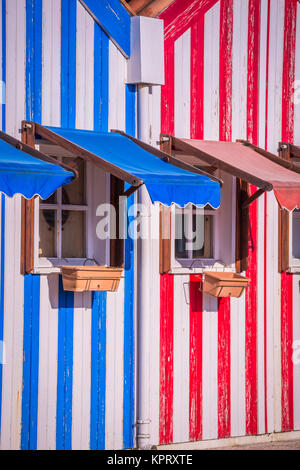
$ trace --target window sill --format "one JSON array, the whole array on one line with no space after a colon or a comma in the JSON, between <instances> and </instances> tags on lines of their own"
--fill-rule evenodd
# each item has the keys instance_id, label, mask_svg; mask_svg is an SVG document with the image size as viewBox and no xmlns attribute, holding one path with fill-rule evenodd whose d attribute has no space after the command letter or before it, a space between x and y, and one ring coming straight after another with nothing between
<instances>
[{"instance_id":1,"label":"window sill","mask_svg":"<svg viewBox=\"0 0 300 470\"><path fill-rule=\"evenodd\" d=\"M93 263L92 265L87 263L93 261L87 258L83 259L82 258L66 259L59 260L59 259L44 258L40 258L40 264L35 266L32 272L34 274L46 275L55 274L60 274L62 266L82 266L86 265L87 266L91 265L94 266L98 264Z\"/></svg>"},{"instance_id":2,"label":"window sill","mask_svg":"<svg viewBox=\"0 0 300 470\"><path fill-rule=\"evenodd\" d=\"M226 268L207 266L206 268L205 266L201 268L195 267L197 268L188 268L184 267L180 268L176 267L172 267L170 271L169 270L169 274L177 275L198 274L202 274L209 271L216 272L231 272L235 273L236 269L235 268L227 267Z\"/></svg>"},{"instance_id":3,"label":"window sill","mask_svg":"<svg viewBox=\"0 0 300 470\"><path fill-rule=\"evenodd\" d=\"M293 266L289 268L287 272L291 274L300 274L300 265L298 266Z\"/></svg>"}]
</instances>

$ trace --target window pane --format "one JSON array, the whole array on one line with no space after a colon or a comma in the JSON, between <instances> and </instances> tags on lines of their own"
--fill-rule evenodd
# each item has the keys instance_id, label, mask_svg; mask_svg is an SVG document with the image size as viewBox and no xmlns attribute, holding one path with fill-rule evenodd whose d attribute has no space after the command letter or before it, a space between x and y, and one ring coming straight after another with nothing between
<instances>
[{"instance_id":1,"label":"window pane","mask_svg":"<svg viewBox=\"0 0 300 470\"><path fill-rule=\"evenodd\" d=\"M292 253L294 258L300 259L300 210L295 210L293 213L293 221L292 225L293 229L293 234Z\"/></svg>"},{"instance_id":2,"label":"window pane","mask_svg":"<svg viewBox=\"0 0 300 470\"><path fill-rule=\"evenodd\" d=\"M56 257L55 240L56 215L57 214L55 210L40 210L39 225L39 236L40 234L39 243L39 257Z\"/></svg>"},{"instance_id":3,"label":"window pane","mask_svg":"<svg viewBox=\"0 0 300 470\"><path fill-rule=\"evenodd\" d=\"M85 247L85 213L82 211L62 211L62 257L65 258L86 258Z\"/></svg>"},{"instance_id":4,"label":"window pane","mask_svg":"<svg viewBox=\"0 0 300 470\"><path fill-rule=\"evenodd\" d=\"M186 250L186 246L187 240L185 235L184 222L184 216L181 212L176 212L175 217L175 257L178 258L188 258L188 251Z\"/></svg>"},{"instance_id":5,"label":"window pane","mask_svg":"<svg viewBox=\"0 0 300 470\"><path fill-rule=\"evenodd\" d=\"M184 214L177 209L175 216L175 257L179 259L186 259L209 258L213 258L213 248L212 244L213 228L212 230L213 219L213 215L205 215L204 211L200 209L194 209L193 212L185 212Z\"/></svg>"},{"instance_id":6,"label":"window pane","mask_svg":"<svg viewBox=\"0 0 300 470\"><path fill-rule=\"evenodd\" d=\"M63 187L62 203L65 204L80 205L84 205L86 201L85 200L85 160L78 158L62 158L64 164L70 165L71 162L76 160L76 166L78 173L78 177L71 183Z\"/></svg>"},{"instance_id":7,"label":"window pane","mask_svg":"<svg viewBox=\"0 0 300 470\"><path fill-rule=\"evenodd\" d=\"M213 232L212 228L213 220L213 215L194 214L193 219L193 232L197 234L196 242L195 244L197 247L193 251L193 258L213 258L212 242L212 238Z\"/></svg>"}]
</instances>

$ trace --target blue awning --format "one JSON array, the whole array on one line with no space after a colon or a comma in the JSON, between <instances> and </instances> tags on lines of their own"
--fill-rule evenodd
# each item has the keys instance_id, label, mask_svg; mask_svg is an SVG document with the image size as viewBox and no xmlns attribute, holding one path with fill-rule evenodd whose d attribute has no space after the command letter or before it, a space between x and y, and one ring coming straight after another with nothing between
<instances>
[{"instance_id":1,"label":"blue awning","mask_svg":"<svg viewBox=\"0 0 300 470\"><path fill-rule=\"evenodd\" d=\"M114 132L109 133L80 130L74 130L50 127L46 127L51 131L96 156L138 178L144 182L147 188L152 201L153 202L157 201L169 206L174 203L181 207L185 207L188 203L192 203L200 207L204 207L208 204L214 208L218 208L220 204L220 183L205 175L194 173L176 166L143 149L127 137Z\"/></svg>"},{"instance_id":2,"label":"blue awning","mask_svg":"<svg viewBox=\"0 0 300 470\"><path fill-rule=\"evenodd\" d=\"M38 195L45 200L60 186L70 183L74 177L74 173L65 169L58 165L41 160L17 148L0 139L0 191L11 197L19 193L29 200L36 195Z\"/></svg>"}]
</instances>

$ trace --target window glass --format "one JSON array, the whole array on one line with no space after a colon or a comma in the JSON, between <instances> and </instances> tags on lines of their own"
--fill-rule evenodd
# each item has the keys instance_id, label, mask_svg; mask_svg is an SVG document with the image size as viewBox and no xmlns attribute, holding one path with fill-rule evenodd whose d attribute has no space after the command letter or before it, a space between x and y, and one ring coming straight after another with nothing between
<instances>
[{"instance_id":1,"label":"window glass","mask_svg":"<svg viewBox=\"0 0 300 470\"><path fill-rule=\"evenodd\" d=\"M45 201L40 201L39 234L39 257L48 258L86 258L86 216L87 206L85 205L86 179L85 162L81 159L61 158L64 162L70 164L72 160L76 160L76 167L78 171L78 177L70 184L59 189Z\"/></svg>"},{"instance_id":2,"label":"window glass","mask_svg":"<svg viewBox=\"0 0 300 470\"><path fill-rule=\"evenodd\" d=\"M62 258L85 258L86 255L85 250L85 239L84 232L85 222L84 224L85 217L85 213L82 211L63 211L63 215L65 216L65 222L62 228Z\"/></svg>"},{"instance_id":3,"label":"window glass","mask_svg":"<svg viewBox=\"0 0 300 470\"><path fill-rule=\"evenodd\" d=\"M55 210L40 210L39 229L39 257L56 257L55 238L56 213Z\"/></svg>"},{"instance_id":4,"label":"window glass","mask_svg":"<svg viewBox=\"0 0 300 470\"><path fill-rule=\"evenodd\" d=\"M176 209L175 218L175 258L180 259L188 259L209 258L213 258L213 246L212 242L213 228L213 215L208 214L207 215L203 209L198 209L194 207L192 210L184 210Z\"/></svg>"}]
</instances>

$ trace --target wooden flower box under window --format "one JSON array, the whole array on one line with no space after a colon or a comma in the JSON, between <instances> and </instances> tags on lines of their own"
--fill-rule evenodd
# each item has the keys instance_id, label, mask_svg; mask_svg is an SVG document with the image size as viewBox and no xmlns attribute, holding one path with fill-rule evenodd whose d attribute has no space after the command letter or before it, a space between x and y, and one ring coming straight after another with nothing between
<instances>
[{"instance_id":1,"label":"wooden flower box under window","mask_svg":"<svg viewBox=\"0 0 300 470\"><path fill-rule=\"evenodd\" d=\"M77 292L92 291L107 291L114 292L118 290L120 280L123 270L122 268L118 268L101 266L62 266L61 271L64 290Z\"/></svg>"},{"instance_id":2,"label":"wooden flower box under window","mask_svg":"<svg viewBox=\"0 0 300 470\"><path fill-rule=\"evenodd\" d=\"M230 272L206 272L204 278L202 291L216 297L241 297L246 286L247 287L250 281L249 279L239 274Z\"/></svg>"}]
</instances>

